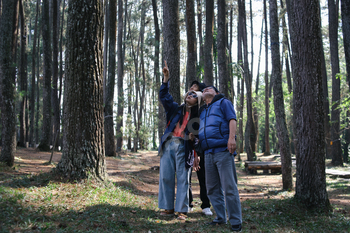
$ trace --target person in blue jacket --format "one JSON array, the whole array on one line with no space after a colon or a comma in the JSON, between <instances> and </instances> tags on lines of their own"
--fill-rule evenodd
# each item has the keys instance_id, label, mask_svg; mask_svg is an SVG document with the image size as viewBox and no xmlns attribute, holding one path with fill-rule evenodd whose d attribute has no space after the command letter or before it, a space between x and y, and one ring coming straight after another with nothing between
<instances>
[{"instance_id":1,"label":"person in blue jacket","mask_svg":"<svg viewBox=\"0 0 350 233\"><path fill-rule=\"evenodd\" d=\"M205 156L205 170L207 193L211 203L216 213L216 218L208 224L213 225L226 224L226 210L227 208L228 218L231 225L231 230L236 231L241 231L242 227L242 218L240 198L237 186L237 178L234 157L236 154L236 141L235 137L236 131L236 115L231 101L230 101L213 86L208 86L203 91L203 99L206 103L202 108L200 114L199 142Z\"/></svg>"},{"instance_id":2,"label":"person in blue jacket","mask_svg":"<svg viewBox=\"0 0 350 233\"><path fill-rule=\"evenodd\" d=\"M185 95L184 104L180 105L174 101L169 91L169 70L165 61L165 66L163 69L164 78L159 93L159 97L166 112L167 124L164 134L161 138L159 149L160 160L159 179L159 186L158 205L159 209L165 209L159 214L162 216L172 216L177 211L179 220L185 220L189 209L189 180L191 168L193 161L193 147L188 137L190 132L198 131L199 125L198 113L199 109L199 104L201 100L201 92L190 91ZM175 190L175 174L177 181L177 187L175 207L174 208Z\"/></svg>"}]
</instances>

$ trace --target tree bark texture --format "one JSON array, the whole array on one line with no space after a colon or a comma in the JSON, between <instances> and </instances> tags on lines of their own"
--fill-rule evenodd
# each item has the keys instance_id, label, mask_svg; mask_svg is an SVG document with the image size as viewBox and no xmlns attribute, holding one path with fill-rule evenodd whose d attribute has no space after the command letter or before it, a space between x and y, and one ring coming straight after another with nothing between
<instances>
[{"instance_id":1,"label":"tree bark texture","mask_svg":"<svg viewBox=\"0 0 350 233\"><path fill-rule=\"evenodd\" d=\"M245 0L239 0L239 17L242 17L242 35L244 63L243 62L244 72L244 78L246 86L246 93L247 99L246 97L247 107L247 119L244 138L245 142L245 147L247 154L248 161L252 161L256 160L255 147L256 138L255 129L253 118L252 97L252 81L249 69L248 54L247 34L246 25L246 19Z\"/></svg>"},{"instance_id":2,"label":"tree bark texture","mask_svg":"<svg viewBox=\"0 0 350 233\"><path fill-rule=\"evenodd\" d=\"M198 30L199 48L199 66L198 73L199 71L199 76L198 80L202 80L202 78L204 67L204 49L202 33L202 5L201 1L203 0L197 0L197 14Z\"/></svg>"},{"instance_id":3,"label":"tree bark texture","mask_svg":"<svg viewBox=\"0 0 350 233\"><path fill-rule=\"evenodd\" d=\"M344 48L346 64L346 74L347 72L346 79L348 84L349 92L350 90L350 0L341 0L341 10L342 24L343 40L344 44Z\"/></svg>"},{"instance_id":4,"label":"tree bark texture","mask_svg":"<svg viewBox=\"0 0 350 233\"><path fill-rule=\"evenodd\" d=\"M179 17L179 4L178 0L163 0L163 22L164 52L164 61L166 59L169 70L170 75L169 92L173 97L175 102L180 103L182 102L180 91L180 40Z\"/></svg>"},{"instance_id":5,"label":"tree bark texture","mask_svg":"<svg viewBox=\"0 0 350 233\"><path fill-rule=\"evenodd\" d=\"M83 179L91 176L103 180L106 178L104 134L103 93L103 45L103 4L102 0L83 0L81 1L69 0L67 38L66 73L64 99L63 130L63 148L61 160L57 166L58 171L64 176L74 179Z\"/></svg>"},{"instance_id":6,"label":"tree bark texture","mask_svg":"<svg viewBox=\"0 0 350 233\"><path fill-rule=\"evenodd\" d=\"M1 112L2 130L1 138L2 140L2 148L0 157L0 161L11 167L14 165L14 155L16 147L16 135L15 131L16 129L15 106L15 62L16 40L18 32L18 0L14 0L12 1L6 1L2 2L2 9L0 29L0 78L1 84L0 86L2 98Z\"/></svg>"},{"instance_id":7,"label":"tree bark texture","mask_svg":"<svg viewBox=\"0 0 350 233\"><path fill-rule=\"evenodd\" d=\"M187 86L186 90L190 88L191 83L195 80L197 80L197 71L196 67L197 61L197 47L195 21L194 4L194 0L186 0L186 22L187 44L187 57L186 74Z\"/></svg>"},{"instance_id":8,"label":"tree bark texture","mask_svg":"<svg viewBox=\"0 0 350 233\"><path fill-rule=\"evenodd\" d=\"M229 97L229 77L227 69L226 43L227 34L226 29L226 4L225 0L219 0L217 1L218 11L218 15L217 20L218 24L217 33L217 42L218 58L219 80L219 88L220 92L224 94L227 97Z\"/></svg>"},{"instance_id":9,"label":"tree bark texture","mask_svg":"<svg viewBox=\"0 0 350 233\"><path fill-rule=\"evenodd\" d=\"M339 105L340 97L340 79L341 78L337 77L340 71L339 64L338 37L338 12L337 7L334 0L328 0L329 32L330 50L332 73L332 94L331 123L332 157L332 164L336 166L343 166L341 145L340 134L340 109L338 109Z\"/></svg>"},{"instance_id":10,"label":"tree bark texture","mask_svg":"<svg viewBox=\"0 0 350 233\"><path fill-rule=\"evenodd\" d=\"M284 101L282 83L281 65L280 61L279 36L279 28L278 15L277 0L269 0L270 9L270 31L271 45L272 75L274 82L270 84L273 84L274 104L276 119L277 133L280 152L281 157L282 171L282 181L284 190L293 190L292 168L292 164L289 139L287 126L286 122Z\"/></svg>"},{"instance_id":11,"label":"tree bark texture","mask_svg":"<svg viewBox=\"0 0 350 233\"><path fill-rule=\"evenodd\" d=\"M267 15L267 0L264 0L264 10L265 30L265 77L264 75L265 83L265 138L265 146L264 155L270 155L270 142L269 137L270 133L269 114L269 84L268 65L268 34Z\"/></svg>"},{"instance_id":12,"label":"tree bark texture","mask_svg":"<svg viewBox=\"0 0 350 233\"><path fill-rule=\"evenodd\" d=\"M59 45L59 19L58 15L59 9L58 1L56 0L52 0L52 14L53 12L52 19L52 63L52 84L51 99L53 114L53 131L55 135L52 136L57 137L57 141L61 141L59 140L60 130L60 106L59 102L58 79L58 57L59 51L58 53Z\"/></svg>"},{"instance_id":13,"label":"tree bark texture","mask_svg":"<svg viewBox=\"0 0 350 233\"><path fill-rule=\"evenodd\" d=\"M105 114L104 118L105 122L104 128L105 132L105 156L116 156L116 150L114 134L114 122L113 113L114 93L115 83L116 51L116 18L117 0L109 0L109 18L107 19L109 24L109 31L108 36L109 34L108 61L108 67L105 68L108 69L108 72L105 89Z\"/></svg>"},{"instance_id":14,"label":"tree bark texture","mask_svg":"<svg viewBox=\"0 0 350 233\"><path fill-rule=\"evenodd\" d=\"M325 148L323 118L324 111L323 106L323 100L321 60L321 48L322 40L320 36L320 6L318 0L296 1L291 1L287 0L288 20L290 23L292 48L293 54L292 58L293 76L293 101L296 136L297 141L296 146L296 164L297 168L296 177L296 198L309 207L317 208L324 211L330 209L330 204L326 188L325 163Z\"/></svg>"},{"instance_id":15,"label":"tree bark texture","mask_svg":"<svg viewBox=\"0 0 350 233\"><path fill-rule=\"evenodd\" d=\"M38 28L38 24L39 4L39 0L37 0L36 7L35 24L34 28L34 32L32 56L32 71L31 88L30 107L30 133L29 142L33 148L35 144L34 137L34 130L35 102L35 96L36 86L35 82L36 68L36 62L37 54L36 47Z\"/></svg>"},{"instance_id":16,"label":"tree bark texture","mask_svg":"<svg viewBox=\"0 0 350 233\"><path fill-rule=\"evenodd\" d=\"M118 87L118 98L117 117L118 115L117 122L117 129L116 127L117 132L116 137L117 135L117 149L119 152L122 148L123 144L123 131L122 133L124 110L124 93L123 86L124 70L123 63L124 65L123 50L123 28L124 30L123 21L123 0L118 0L118 38L117 45L118 67L118 79L117 83Z\"/></svg>"},{"instance_id":17,"label":"tree bark texture","mask_svg":"<svg viewBox=\"0 0 350 233\"><path fill-rule=\"evenodd\" d=\"M27 37L26 18L23 5L22 0L19 0L19 7L20 29L20 57L19 76L20 76L19 80L20 102L19 120L20 124L20 134L18 142L20 147L25 147L27 139L26 136L27 124L25 116L26 115L27 97L27 82L28 84L27 77L27 50L26 52L27 44Z\"/></svg>"},{"instance_id":18,"label":"tree bark texture","mask_svg":"<svg viewBox=\"0 0 350 233\"><path fill-rule=\"evenodd\" d=\"M205 32L204 53L204 83L207 85L213 85L213 38L214 16L214 0L206 0L206 19Z\"/></svg>"},{"instance_id":19,"label":"tree bark texture","mask_svg":"<svg viewBox=\"0 0 350 233\"><path fill-rule=\"evenodd\" d=\"M43 78L44 82L43 89L43 119L41 135L40 143L38 148L43 151L50 151L50 145L52 133L51 128L51 120L52 116L51 111L52 110L51 105L51 89L52 67L52 54L51 43L50 28L49 5L49 0L44 0L42 7L43 8L42 13L42 28L43 50Z\"/></svg>"}]
</instances>

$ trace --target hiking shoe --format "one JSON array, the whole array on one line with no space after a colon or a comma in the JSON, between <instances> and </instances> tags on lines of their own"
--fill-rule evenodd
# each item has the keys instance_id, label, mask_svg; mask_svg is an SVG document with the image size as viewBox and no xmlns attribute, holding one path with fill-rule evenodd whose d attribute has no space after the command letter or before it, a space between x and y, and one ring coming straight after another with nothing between
<instances>
[{"instance_id":1,"label":"hiking shoe","mask_svg":"<svg viewBox=\"0 0 350 233\"><path fill-rule=\"evenodd\" d=\"M242 228L242 227L241 223L240 225L233 225L231 226L231 230L235 232L241 232Z\"/></svg>"},{"instance_id":2,"label":"hiking shoe","mask_svg":"<svg viewBox=\"0 0 350 233\"><path fill-rule=\"evenodd\" d=\"M202 213L208 216L214 215L213 214L209 207L207 208L202 209Z\"/></svg>"},{"instance_id":3,"label":"hiking shoe","mask_svg":"<svg viewBox=\"0 0 350 233\"><path fill-rule=\"evenodd\" d=\"M174 214L174 209L170 210L165 210L160 212L160 215L163 216L173 216Z\"/></svg>"}]
</instances>

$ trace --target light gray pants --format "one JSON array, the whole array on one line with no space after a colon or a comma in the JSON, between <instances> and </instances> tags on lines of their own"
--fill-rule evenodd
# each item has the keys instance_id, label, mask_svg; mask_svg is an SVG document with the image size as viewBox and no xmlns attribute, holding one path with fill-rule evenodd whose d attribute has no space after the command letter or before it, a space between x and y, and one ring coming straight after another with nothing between
<instances>
[{"instance_id":1,"label":"light gray pants","mask_svg":"<svg viewBox=\"0 0 350 233\"><path fill-rule=\"evenodd\" d=\"M191 170L185 167L185 159L184 144L183 140L175 137L173 137L165 143L163 153L160 160L159 190L158 201L158 208L163 209L169 210L174 209L175 187L175 174L177 181L177 187L175 208L175 212L188 212L189 208L189 177Z\"/></svg>"},{"instance_id":2,"label":"light gray pants","mask_svg":"<svg viewBox=\"0 0 350 233\"><path fill-rule=\"evenodd\" d=\"M237 186L237 178L234 157L227 150L222 152L205 154L205 161L206 183L208 196L213 206L217 216L213 221L216 222L223 223L227 221L225 207L225 198L226 200L226 206L228 214L229 221L231 225L237 225L242 224L242 219L241 206L239 194Z\"/></svg>"}]
</instances>

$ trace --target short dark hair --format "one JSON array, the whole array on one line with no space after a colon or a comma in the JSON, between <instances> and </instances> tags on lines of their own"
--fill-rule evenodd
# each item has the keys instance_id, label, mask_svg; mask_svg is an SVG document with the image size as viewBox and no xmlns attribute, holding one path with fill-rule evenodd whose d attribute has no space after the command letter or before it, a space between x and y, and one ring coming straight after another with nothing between
<instances>
[{"instance_id":1,"label":"short dark hair","mask_svg":"<svg viewBox=\"0 0 350 233\"><path fill-rule=\"evenodd\" d=\"M198 85L200 91L202 91L206 88L206 84L204 83L200 83L199 81L195 80L191 83L191 87L190 85L191 88L194 84Z\"/></svg>"}]
</instances>

